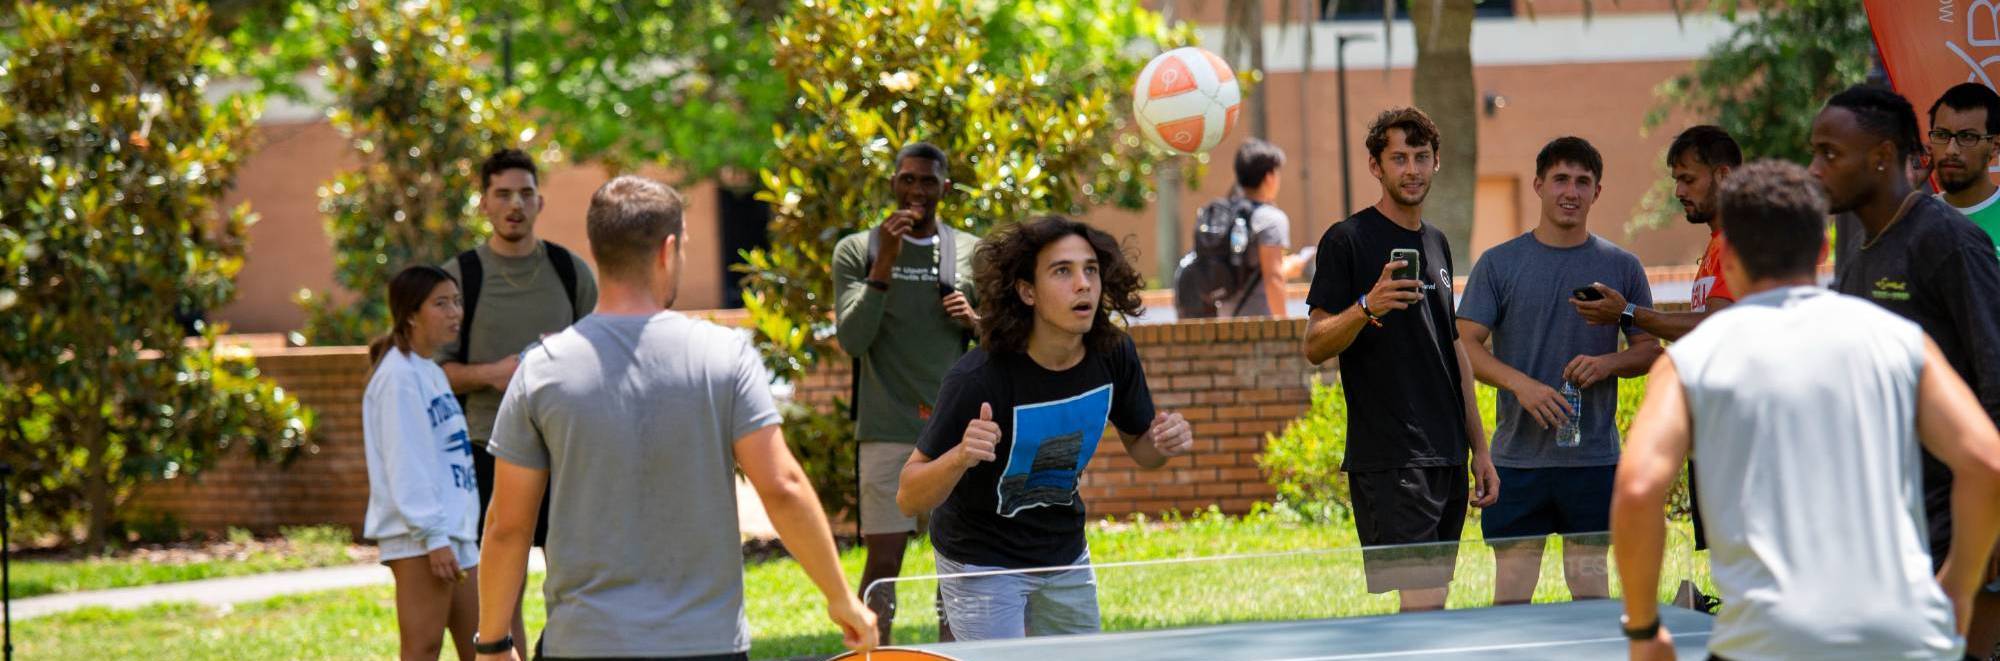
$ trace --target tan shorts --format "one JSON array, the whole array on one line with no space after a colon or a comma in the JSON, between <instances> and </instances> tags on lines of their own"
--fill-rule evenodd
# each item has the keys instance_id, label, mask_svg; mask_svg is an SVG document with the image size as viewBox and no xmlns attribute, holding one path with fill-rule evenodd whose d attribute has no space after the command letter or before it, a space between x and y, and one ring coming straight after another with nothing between
<instances>
[{"instance_id":1,"label":"tan shorts","mask_svg":"<svg viewBox=\"0 0 2000 661\"><path fill-rule=\"evenodd\" d=\"M915 532L918 528L918 518L903 515L897 506L896 497L901 471L916 447L910 443L882 442L861 442L859 446L860 511L862 535L871 535Z\"/></svg>"}]
</instances>

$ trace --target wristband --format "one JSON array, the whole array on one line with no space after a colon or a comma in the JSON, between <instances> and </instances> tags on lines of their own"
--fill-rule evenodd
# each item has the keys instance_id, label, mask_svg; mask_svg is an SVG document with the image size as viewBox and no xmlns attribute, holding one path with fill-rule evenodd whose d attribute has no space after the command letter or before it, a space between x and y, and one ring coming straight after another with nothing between
<instances>
[{"instance_id":1,"label":"wristband","mask_svg":"<svg viewBox=\"0 0 2000 661\"><path fill-rule=\"evenodd\" d=\"M1366 294L1364 294L1358 299L1357 304L1362 310L1367 321L1372 325L1376 327L1382 327L1383 325L1380 320L1380 317L1373 313L1368 306Z\"/></svg>"},{"instance_id":2,"label":"wristband","mask_svg":"<svg viewBox=\"0 0 2000 661\"><path fill-rule=\"evenodd\" d=\"M890 287L888 282L872 279L866 281L867 286L878 291L888 291Z\"/></svg>"},{"instance_id":3,"label":"wristband","mask_svg":"<svg viewBox=\"0 0 2000 661\"><path fill-rule=\"evenodd\" d=\"M479 639L479 635L476 631L473 636L473 647L476 654L501 654L511 651L514 646L514 640L511 633L504 635L499 639L491 642L484 642Z\"/></svg>"},{"instance_id":4,"label":"wristband","mask_svg":"<svg viewBox=\"0 0 2000 661\"><path fill-rule=\"evenodd\" d=\"M1661 624L1660 618L1656 616L1649 625L1636 627L1632 625L1628 615L1620 615L1620 622L1624 635L1631 641L1648 641L1657 639Z\"/></svg>"}]
</instances>

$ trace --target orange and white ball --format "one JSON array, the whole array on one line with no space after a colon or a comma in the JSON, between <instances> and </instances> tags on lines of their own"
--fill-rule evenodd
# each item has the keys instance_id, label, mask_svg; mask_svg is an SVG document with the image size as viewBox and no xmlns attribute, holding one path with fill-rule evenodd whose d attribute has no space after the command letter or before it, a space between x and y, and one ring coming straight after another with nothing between
<instances>
[{"instance_id":1,"label":"orange and white ball","mask_svg":"<svg viewBox=\"0 0 2000 661\"><path fill-rule=\"evenodd\" d=\"M1230 67L1217 55L1197 47L1183 47L1166 52L1153 59L1140 73L1134 87L1133 111L1142 133L1149 141L1163 148L1189 154L1204 152L1214 147L1237 123L1242 95L1241 89Z\"/></svg>"}]
</instances>

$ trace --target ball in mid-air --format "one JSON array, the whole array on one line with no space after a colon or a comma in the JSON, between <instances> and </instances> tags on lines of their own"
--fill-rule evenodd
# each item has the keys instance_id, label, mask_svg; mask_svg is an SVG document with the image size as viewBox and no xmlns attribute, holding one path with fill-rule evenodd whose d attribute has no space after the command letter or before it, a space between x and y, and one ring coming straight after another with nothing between
<instances>
[{"instance_id":1,"label":"ball in mid-air","mask_svg":"<svg viewBox=\"0 0 2000 661\"><path fill-rule=\"evenodd\" d=\"M1161 54L1148 63L1139 75L1134 87L1133 111L1142 133L1151 143L1182 153L1193 154L1212 149L1236 125L1242 96L1240 87L1230 67L1217 55L1196 47L1183 47Z\"/></svg>"}]
</instances>

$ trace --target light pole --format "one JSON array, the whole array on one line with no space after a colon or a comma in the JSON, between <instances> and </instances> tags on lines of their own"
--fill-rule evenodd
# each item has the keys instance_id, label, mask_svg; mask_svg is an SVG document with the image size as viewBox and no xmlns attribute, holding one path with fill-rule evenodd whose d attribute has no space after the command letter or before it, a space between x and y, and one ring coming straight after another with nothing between
<instances>
[{"instance_id":1,"label":"light pole","mask_svg":"<svg viewBox=\"0 0 2000 661\"><path fill-rule=\"evenodd\" d=\"M1366 33L1336 34L1336 63L1340 144L1339 162L1341 166L1342 182L1342 206L1338 216L1343 218L1354 211L1351 193L1351 160L1349 156L1350 145L1348 105L1348 96L1346 82L1345 48L1351 42L1373 41L1374 35Z\"/></svg>"}]
</instances>

